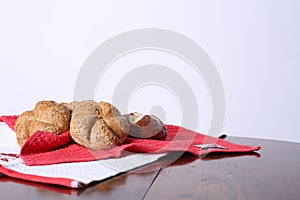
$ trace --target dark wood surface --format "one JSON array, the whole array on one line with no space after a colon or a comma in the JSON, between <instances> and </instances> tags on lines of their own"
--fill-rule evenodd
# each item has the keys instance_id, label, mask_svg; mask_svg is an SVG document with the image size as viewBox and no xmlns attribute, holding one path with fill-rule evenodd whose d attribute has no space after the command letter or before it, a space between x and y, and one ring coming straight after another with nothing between
<instances>
[{"instance_id":1,"label":"dark wood surface","mask_svg":"<svg viewBox=\"0 0 300 200\"><path fill-rule=\"evenodd\" d=\"M92 184L85 188L79 189L71 189L64 187L37 183L15 179L4 176L0 176L0 189L1 199L60 199L220 199L224 200L228 199L233 200L256 199L254 200L267 199L300 199L300 144L296 143L257 139L253 139L232 137L226 140L240 144L251 145L259 145L263 148L256 153L244 154L220 154L208 155L203 160L189 154L185 154L175 161L173 160L179 156L174 154L149 166L120 175L112 179Z\"/></svg>"}]
</instances>

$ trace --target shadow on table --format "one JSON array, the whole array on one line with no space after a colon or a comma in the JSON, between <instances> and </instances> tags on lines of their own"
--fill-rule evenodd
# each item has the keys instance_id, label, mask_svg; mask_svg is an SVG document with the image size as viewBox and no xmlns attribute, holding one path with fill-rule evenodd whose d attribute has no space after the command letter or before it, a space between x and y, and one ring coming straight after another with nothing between
<instances>
[{"instance_id":1,"label":"shadow on table","mask_svg":"<svg viewBox=\"0 0 300 200\"><path fill-rule=\"evenodd\" d=\"M222 159L238 157L247 156L253 156L259 158L260 158L260 154L256 152L246 152L242 153L238 152L234 152L230 153L210 153L200 158L203 160L211 160Z\"/></svg>"},{"instance_id":2,"label":"shadow on table","mask_svg":"<svg viewBox=\"0 0 300 200\"><path fill-rule=\"evenodd\" d=\"M164 165L163 167L173 166L177 166L184 165L191 163L199 159L206 161L224 159L233 158L249 156L253 156L257 158L260 158L260 154L256 152L248 152L240 153L234 152L230 153L222 152L215 153L215 152L207 154L204 156L200 157L200 158L192 154L188 153L180 154L180 152L171 152L173 153L169 153L168 156L167 156L163 158L159 160L161 160L165 159L165 163L168 163L169 160L174 161L168 165Z\"/></svg>"}]
</instances>

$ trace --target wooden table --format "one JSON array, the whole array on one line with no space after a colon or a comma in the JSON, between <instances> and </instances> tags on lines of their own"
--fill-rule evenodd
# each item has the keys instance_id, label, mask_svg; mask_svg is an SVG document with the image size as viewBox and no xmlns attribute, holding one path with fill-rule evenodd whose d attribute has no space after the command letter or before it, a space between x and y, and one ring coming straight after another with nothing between
<instances>
[{"instance_id":1,"label":"wooden table","mask_svg":"<svg viewBox=\"0 0 300 200\"><path fill-rule=\"evenodd\" d=\"M300 199L300 144L296 143L257 139L231 137L226 140L240 144L255 145L259 145L263 148L257 153L245 154L221 154L207 156L202 160L189 154L184 154L174 162L170 164L170 162L179 155L174 154L170 157L145 168L126 173L109 180L95 183L86 188L78 189L71 189L63 187L31 182L10 178L4 176L0 177L0 188L1 200L12 199L72 199L172 199L212 199L233 200L256 199L254 200L267 199Z\"/></svg>"}]
</instances>

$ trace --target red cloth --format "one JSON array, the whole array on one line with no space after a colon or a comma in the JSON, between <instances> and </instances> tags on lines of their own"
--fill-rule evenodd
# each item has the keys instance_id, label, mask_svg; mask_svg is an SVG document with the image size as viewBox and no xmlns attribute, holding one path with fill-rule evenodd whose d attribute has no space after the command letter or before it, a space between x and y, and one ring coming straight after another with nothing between
<instances>
[{"instance_id":1,"label":"red cloth","mask_svg":"<svg viewBox=\"0 0 300 200\"><path fill-rule=\"evenodd\" d=\"M231 143L225 140L202 134L184 128L179 126L167 125L168 135L165 141L161 141L145 139L128 138L123 145L107 150L100 150L96 151L85 148L77 144L72 140L68 131L59 135L41 131L38 131L31 136L25 143L21 149L20 155L26 165L41 165L54 164L68 162L90 161L109 158L117 158L122 156L122 154L135 153L163 153L171 151L176 151L189 152L197 156L201 157L209 153L216 152L252 152L260 149L260 146L248 146ZM196 144L217 144L227 148L225 149L216 149L202 150L198 147L193 146ZM9 127L13 129L17 116L1 116L0 120L6 123Z\"/></svg>"}]
</instances>

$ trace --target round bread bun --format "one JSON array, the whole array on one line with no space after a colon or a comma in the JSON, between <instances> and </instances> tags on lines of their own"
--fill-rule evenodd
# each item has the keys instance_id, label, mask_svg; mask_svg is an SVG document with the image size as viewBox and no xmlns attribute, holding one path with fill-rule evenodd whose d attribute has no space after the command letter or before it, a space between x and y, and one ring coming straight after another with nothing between
<instances>
[{"instance_id":1,"label":"round bread bun","mask_svg":"<svg viewBox=\"0 0 300 200\"><path fill-rule=\"evenodd\" d=\"M128 114L128 118L130 126L128 134L132 137L136 138L147 139L161 140L165 140L167 136L167 130L164 124L160 119L153 115L145 115L137 112L133 112L133 113Z\"/></svg>"},{"instance_id":2,"label":"round bread bun","mask_svg":"<svg viewBox=\"0 0 300 200\"><path fill-rule=\"evenodd\" d=\"M87 100L85 101L79 102L78 106L73 110L71 119L70 128L70 134L73 140L77 143L87 148L95 150L106 150L111 148L122 144L126 139L127 135L124 131L120 135L116 130L113 126L118 126L122 127L122 121L119 117L121 115L114 116L115 112L109 109L106 103L101 103L106 106L102 109L100 105L92 100ZM111 120L112 122L109 126L105 119L115 118L115 120ZM110 108L114 109L114 107L110 106ZM105 118L103 113L105 113Z\"/></svg>"},{"instance_id":3,"label":"round bread bun","mask_svg":"<svg viewBox=\"0 0 300 200\"><path fill-rule=\"evenodd\" d=\"M23 113L17 118L14 128L16 135L17 141L20 146L24 146L23 145L28 138L35 132L35 129L33 128L34 118L33 111L27 111Z\"/></svg>"},{"instance_id":4,"label":"round bread bun","mask_svg":"<svg viewBox=\"0 0 300 200\"><path fill-rule=\"evenodd\" d=\"M37 130L45 131L53 133L58 134L65 132L69 127L70 119L71 115L69 109L65 106L61 104L59 104L53 101L40 101L35 105L34 112L35 125Z\"/></svg>"}]
</instances>

